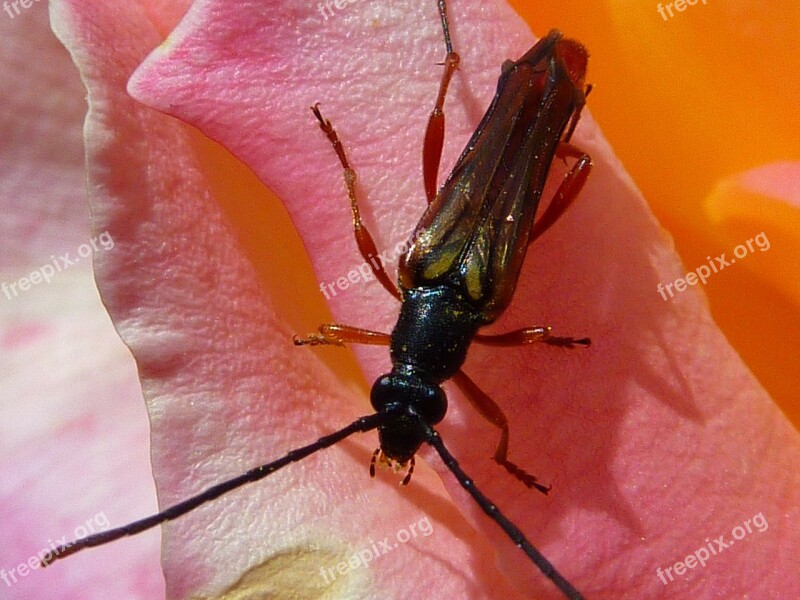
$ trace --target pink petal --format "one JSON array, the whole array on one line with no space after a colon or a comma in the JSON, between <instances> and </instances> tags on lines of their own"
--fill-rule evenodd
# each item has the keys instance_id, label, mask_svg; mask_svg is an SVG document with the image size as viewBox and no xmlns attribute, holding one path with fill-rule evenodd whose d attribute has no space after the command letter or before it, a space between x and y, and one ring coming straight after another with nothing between
<instances>
[{"instance_id":1,"label":"pink petal","mask_svg":"<svg viewBox=\"0 0 800 600\"><path fill-rule=\"evenodd\" d=\"M474 348L466 370L506 408L513 424L511 456L556 486L547 500L528 494L489 461L497 435L454 395L442 434L480 485L589 597L729 597L743 594L786 596L796 586L789 559L796 551L798 437L716 329L697 290L689 290L666 302L656 290L659 283L671 283L685 272L648 210L587 114L576 140L595 157L596 169L580 203L532 251L513 306L497 330L537 322L552 324L560 334L592 335L592 350L570 353L544 348L498 351ZM389 249L406 235L423 209L419 156L425 120L435 93L443 50L433 2L392 8L380 3L349 4L326 22L310 5L281 2L259 12L248 3L210 2L195 7L167 47L158 50L132 80L131 89L137 98L193 124L231 149L282 197L307 246L320 282L331 283L361 262L351 236L339 165L306 108L318 100L339 130L362 182L366 218L381 246ZM451 165L491 96L502 60L520 55L533 41L523 24L505 8L492 3L454 3L450 6L456 44L464 60L448 104L449 134L444 167ZM364 327L389 330L397 307L373 281L330 299L335 318ZM763 515L770 528L749 533L746 541L665 584L656 574L707 544L705 537L730 536L755 515ZM553 593L491 522L474 517L499 550L503 569L521 590ZM358 350L369 378L387 368L386 352ZM476 512L448 476L444 478L466 512Z\"/></svg>"},{"instance_id":2,"label":"pink petal","mask_svg":"<svg viewBox=\"0 0 800 600\"><path fill-rule=\"evenodd\" d=\"M756 193L784 201L795 207L800 206L800 163L794 162L781 162L767 165L742 173L739 177L742 187Z\"/></svg>"},{"instance_id":3,"label":"pink petal","mask_svg":"<svg viewBox=\"0 0 800 600\"><path fill-rule=\"evenodd\" d=\"M135 6L83 1L59 4L59 34L72 52L88 88L91 108L87 130L90 189L95 228L111 232L117 247L97 264L98 285L118 329L137 359L153 425L153 459L162 507L324 434L369 411L366 399L345 389L311 352L291 351L291 333L261 294L255 273L209 189L209 178L200 171L196 154L207 159L212 149L185 126L133 102L125 93L125 80L147 51L163 41L142 10ZM451 598L485 594L489 589L519 598L488 565L470 565L470 552L491 550L451 507L438 477L421 467L412 490L402 494L395 485L371 483L365 471L375 438L364 436L273 476L267 483L238 491L164 528L168 598L221 594L223 590L318 589L326 586L320 569L335 568L354 553L429 519L435 535L422 535L398 546L376 568L355 570L349 578L336 578L337 589L348 598L385 588L407 597L422 587ZM214 166L246 176L244 168L227 157ZM434 556L424 573L414 573L414 565Z\"/></svg>"}]
</instances>

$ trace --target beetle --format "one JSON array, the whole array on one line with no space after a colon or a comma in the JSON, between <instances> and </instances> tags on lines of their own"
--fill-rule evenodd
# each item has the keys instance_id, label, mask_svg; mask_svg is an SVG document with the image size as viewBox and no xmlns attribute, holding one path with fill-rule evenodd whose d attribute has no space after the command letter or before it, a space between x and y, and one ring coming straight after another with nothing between
<instances>
[{"instance_id":1,"label":"beetle","mask_svg":"<svg viewBox=\"0 0 800 600\"><path fill-rule=\"evenodd\" d=\"M390 346L393 370L377 379L371 390L371 404L378 413L395 403L410 408L431 426L442 421L448 404L440 383L452 378L482 415L501 429L501 438L493 459L528 486L545 493L549 490L507 458L509 432L507 420L498 406L461 370L470 342L501 346L541 343L564 347L589 346L591 340L551 336L551 327L530 327L502 334L489 335L478 333L479 328L493 323L511 302L528 245L540 236L565 211L585 182L592 165L590 157L568 144L586 97L583 83L587 54L579 43L564 39L558 30L549 33L516 62L505 62L494 99L438 195L434 191L444 132L443 101L449 82L460 60L451 47L445 13L442 8L447 54L440 92L426 132L423 160L428 207L412 234L412 245L399 259L399 289L390 281L371 236L362 221L355 192L356 177L332 123L322 117L318 104L311 108L341 161L352 212L355 236L361 254L385 289L401 301L400 314L391 335L340 324L322 324L314 335L294 341L296 345L340 345L354 343ZM387 463L410 464L426 437L417 418L401 418L379 428L380 447L373 458ZM578 157L540 221L533 222L552 160L558 155Z\"/></svg>"},{"instance_id":2,"label":"beetle","mask_svg":"<svg viewBox=\"0 0 800 600\"><path fill-rule=\"evenodd\" d=\"M375 413L361 418L331 434L144 519L55 548L41 560L44 566L86 548L100 545L171 520L246 483L257 481L285 466L339 442L353 434L378 429L380 443L371 460L370 473L374 476L376 463L409 467L401 483L408 484L414 469L414 456L424 442L432 446L465 490L568 598L583 597L474 484L445 446L434 426L444 419L448 401L440 384L449 379L455 382L481 414L500 429L501 436L493 459L525 485L546 494L550 489L508 459L509 424L500 407L461 370L471 342L502 347L538 343L570 348L590 345L589 338L554 337L547 326L528 327L501 334L482 334L479 329L494 322L511 302L528 246L548 229L573 202L586 181L592 166L590 157L569 143L591 87L584 84L588 55L583 46L553 30L516 61L505 61L493 100L447 179L437 193L437 180L445 129L444 103L450 83L460 61L450 37L445 0L437 0L447 55L437 98L428 121L423 148L423 177L428 206L413 234L410 249L400 257L397 286L391 281L378 255L376 244L362 221L356 193L356 174L332 123L322 116L318 103L311 108L319 126L330 141L343 168L357 247L384 288L401 302L398 319L391 335L341 324L324 324L311 336L293 339L296 345L340 345L358 343L390 346L392 370L375 381L370 396ZM556 159L575 159L539 221L534 221L552 162Z\"/></svg>"}]
</instances>

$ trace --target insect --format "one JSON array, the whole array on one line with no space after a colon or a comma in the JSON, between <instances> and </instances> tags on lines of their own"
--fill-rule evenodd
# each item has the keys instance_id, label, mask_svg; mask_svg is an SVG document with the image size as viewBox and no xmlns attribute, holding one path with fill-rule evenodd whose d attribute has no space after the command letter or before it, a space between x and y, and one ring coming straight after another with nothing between
<instances>
[{"instance_id":1,"label":"insect","mask_svg":"<svg viewBox=\"0 0 800 600\"><path fill-rule=\"evenodd\" d=\"M500 407L461 370L471 342L503 347L539 343L563 347L589 346L588 338L553 337L549 327L530 327L493 335L480 333L480 328L494 322L511 302L528 245L546 231L570 205L584 185L591 168L591 158L569 143L590 87L583 84L588 56L583 46L553 30L516 61L504 62L493 101L444 184L437 192L437 179L445 131L444 101L461 57L453 50L444 0L437 0L447 55L437 98L428 122L423 149L423 177L428 206L417 226L408 251L400 258L398 286L392 282L379 258L375 243L361 219L356 193L356 176L332 123L323 117L318 104L311 107L318 123L332 145L343 168L357 246L383 287L401 302L398 320L391 335L335 323L323 325L310 337L294 340L296 345L340 345L354 343L389 345L393 369L374 382L370 396L375 413L361 418L331 434L144 519L61 546L41 560L45 565L88 547L100 545L174 519L246 483L261 480L281 468L331 446L356 433L378 429L380 444L369 465L372 476L377 463L409 468L401 483L408 484L414 469L414 456L424 442L433 447L464 489L568 598L583 597L474 484L445 446L434 426L444 419L448 401L440 384L453 379L480 413L501 430L494 460L522 483L545 494L550 490L508 458L509 424ZM534 220L550 168L554 159L576 159L539 220Z\"/></svg>"}]
</instances>

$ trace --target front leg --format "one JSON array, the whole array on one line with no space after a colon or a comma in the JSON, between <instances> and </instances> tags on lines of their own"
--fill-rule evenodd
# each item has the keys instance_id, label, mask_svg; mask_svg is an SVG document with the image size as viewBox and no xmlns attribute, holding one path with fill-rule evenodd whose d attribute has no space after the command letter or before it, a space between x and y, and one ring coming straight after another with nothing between
<instances>
[{"instance_id":1,"label":"front leg","mask_svg":"<svg viewBox=\"0 0 800 600\"><path fill-rule=\"evenodd\" d=\"M328 345L343 346L347 343L363 344L370 345L389 345L391 338L390 334L363 329L341 324L321 324L316 333L309 334L306 338L293 337L293 341L296 346L308 345L312 346L321 345Z\"/></svg>"},{"instance_id":2,"label":"front leg","mask_svg":"<svg viewBox=\"0 0 800 600\"><path fill-rule=\"evenodd\" d=\"M397 299L402 301L402 293L391 280L385 270L373 238L362 221L356 191L356 173L350 164L341 141L331 122L323 117L319 108L319 103L311 107L321 129L325 133L332 145L338 157L343 169L344 180L350 202L354 234L359 251L375 276L385 289Z\"/></svg>"}]
</instances>

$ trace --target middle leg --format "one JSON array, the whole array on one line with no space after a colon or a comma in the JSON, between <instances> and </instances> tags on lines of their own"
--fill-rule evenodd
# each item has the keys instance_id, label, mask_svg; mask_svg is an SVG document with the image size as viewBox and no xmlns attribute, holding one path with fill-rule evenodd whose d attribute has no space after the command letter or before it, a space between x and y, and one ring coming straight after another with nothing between
<instances>
[{"instance_id":1,"label":"middle leg","mask_svg":"<svg viewBox=\"0 0 800 600\"><path fill-rule=\"evenodd\" d=\"M474 338L476 342L486 345L507 347L532 344L535 343L543 343L554 346L572 348L579 346L587 347L591 345L591 340L587 337L578 339L570 337L559 337L551 335L552 328L548 326L536 326L534 327L523 328L500 334L482 334L478 333Z\"/></svg>"}]
</instances>

